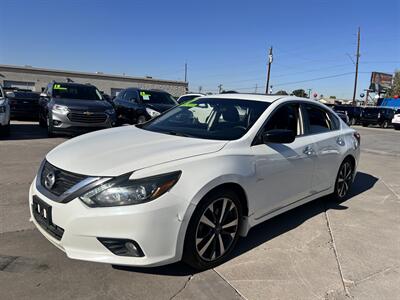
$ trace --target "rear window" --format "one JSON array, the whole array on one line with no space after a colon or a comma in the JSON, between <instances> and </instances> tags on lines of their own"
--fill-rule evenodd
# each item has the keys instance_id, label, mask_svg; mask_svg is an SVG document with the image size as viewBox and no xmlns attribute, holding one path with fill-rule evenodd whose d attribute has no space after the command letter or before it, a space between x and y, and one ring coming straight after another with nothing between
<instances>
[{"instance_id":1,"label":"rear window","mask_svg":"<svg viewBox=\"0 0 400 300\"><path fill-rule=\"evenodd\" d=\"M87 85L73 85L65 83L57 83L53 85L53 97L58 98L74 99L87 100L103 100L102 96L95 86Z\"/></svg>"},{"instance_id":2,"label":"rear window","mask_svg":"<svg viewBox=\"0 0 400 300\"><path fill-rule=\"evenodd\" d=\"M139 94L140 94L140 99L141 99L143 103L156 104L167 104L176 105L177 103L175 99L169 94L164 92L148 91L141 90Z\"/></svg>"}]
</instances>

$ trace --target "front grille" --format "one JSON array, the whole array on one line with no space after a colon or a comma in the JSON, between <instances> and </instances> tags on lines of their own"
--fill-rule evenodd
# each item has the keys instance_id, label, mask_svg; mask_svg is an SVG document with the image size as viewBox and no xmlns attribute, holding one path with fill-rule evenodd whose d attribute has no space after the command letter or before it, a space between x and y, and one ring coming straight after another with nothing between
<instances>
[{"instance_id":1,"label":"front grille","mask_svg":"<svg viewBox=\"0 0 400 300\"><path fill-rule=\"evenodd\" d=\"M84 175L77 174L60 169L52 165L46 161L43 167L41 175L41 185L47 190L51 193L57 196L61 195L69 189L86 178L88 177ZM51 188L48 188L45 183L46 178L50 173L54 174L55 179L54 183Z\"/></svg>"},{"instance_id":2,"label":"front grille","mask_svg":"<svg viewBox=\"0 0 400 300\"><path fill-rule=\"evenodd\" d=\"M98 113L92 112L94 113L80 112L72 112L67 115L69 120L73 122L86 123L94 124L95 123L104 123L107 119L107 115L104 113Z\"/></svg>"}]
</instances>

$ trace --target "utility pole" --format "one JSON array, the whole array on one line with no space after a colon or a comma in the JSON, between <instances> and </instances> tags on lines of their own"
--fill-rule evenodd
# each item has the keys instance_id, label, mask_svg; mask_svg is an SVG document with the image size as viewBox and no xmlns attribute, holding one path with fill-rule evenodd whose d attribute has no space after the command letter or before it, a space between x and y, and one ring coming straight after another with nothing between
<instances>
[{"instance_id":1,"label":"utility pole","mask_svg":"<svg viewBox=\"0 0 400 300\"><path fill-rule=\"evenodd\" d=\"M265 94L269 94L269 89L270 73L271 65L273 61L272 46L269 49L268 61L268 65L267 78Z\"/></svg>"},{"instance_id":2,"label":"utility pole","mask_svg":"<svg viewBox=\"0 0 400 300\"><path fill-rule=\"evenodd\" d=\"M187 62L185 62L185 70L184 77L184 81L187 82Z\"/></svg>"},{"instance_id":3,"label":"utility pole","mask_svg":"<svg viewBox=\"0 0 400 300\"><path fill-rule=\"evenodd\" d=\"M219 93L223 92L222 91L222 86L224 85L220 84L218 85Z\"/></svg>"},{"instance_id":4,"label":"utility pole","mask_svg":"<svg viewBox=\"0 0 400 300\"><path fill-rule=\"evenodd\" d=\"M198 90L200 94L202 91L202 86L199 86Z\"/></svg>"},{"instance_id":5,"label":"utility pole","mask_svg":"<svg viewBox=\"0 0 400 300\"><path fill-rule=\"evenodd\" d=\"M360 53L360 27L358 27L357 42L357 46L356 63L355 78L353 95L352 104L354 107L356 104L356 95L357 87L358 73L358 69Z\"/></svg>"},{"instance_id":6,"label":"utility pole","mask_svg":"<svg viewBox=\"0 0 400 300\"><path fill-rule=\"evenodd\" d=\"M258 84L256 84L255 87L255 93L257 93L258 89Z\"/></svg>"}]
</instances>

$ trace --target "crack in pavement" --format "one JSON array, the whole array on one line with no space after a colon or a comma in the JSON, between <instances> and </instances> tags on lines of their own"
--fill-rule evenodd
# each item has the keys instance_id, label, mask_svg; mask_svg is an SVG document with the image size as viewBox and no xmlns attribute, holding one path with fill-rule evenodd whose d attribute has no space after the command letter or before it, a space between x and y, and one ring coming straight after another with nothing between
<instances>
[{"instance_id":1,"label":"crack in pavement","mask_svg":"<svg viewBox=\"0 0 400 300\"><path fill-rule=\"evenodd\" d=\"M224 276L215 269L213 268L212 270L225 282L242 298L245 299L247 299L244 295L229 282Z\"/></svg>"},{"instance_id":2,"label":"crack in pavement","mask_svg":"<svg viewBox=\"0 0 400 300\"><path fill-rule=\"evenodd\" d=\"M393 267L388 267L384 269L380 270L370 274L363 278L359 280L353 282L354 286L355 286L370 279L375 277L376 276L386 272L389 271L393 270L398 268L400 266L391 266Z\"/></svg>"},{"instance_id":3,"label":"crack in pavement","mask_svg":"<svg viewBox=\"0 0 400 300\"><path fill-rule=\"evenodd\" d=\"M382 183L383 183L388 190L394 194L397 199L400 199L400 195L397 194L395 190L394 190L381 178Z\"/></svg>"},{"instance_id":4,"label":"crack in pavement","mask_svg":"<svg viewBox=\"0 0 400 300\"><path fill-rule=\"evenodd\" d=\"M193 274L189 276L185 283L183 287L176 292L170 299L171 300L175 298L186 289L189 283L192 279L194 276Z\"/></svg>"},{"instance_id":5,"label":"crack in pavement","mask_svg":"<svg viewBox=\"0 0 400 300\"><path fill-rule=\"evenodd\" d=\"M331 226L330 221L327 210L326 203L325 205L325 209L324 213L328 230L331 240L334 254L338 269L341 280L345 294L347 297L351 297L350 293L347 286L346 287L346 282L350 282L344 278L342 269L341 264L339 260L338 253L336 246L335 240L333 234Z\"/></svg>"}]
</instances>

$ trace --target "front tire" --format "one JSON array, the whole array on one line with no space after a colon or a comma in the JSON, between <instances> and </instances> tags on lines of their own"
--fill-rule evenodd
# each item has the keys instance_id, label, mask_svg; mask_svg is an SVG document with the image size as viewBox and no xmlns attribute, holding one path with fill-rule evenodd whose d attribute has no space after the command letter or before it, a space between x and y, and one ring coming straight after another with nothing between
<instances>
[{"instance_id":1,"label":"front tire","mask_svg":"<svg viewBox=\"0 0 400 300\"><path fill-rule=\"evenodd\" d=\"M396 130L400 130L400 125L394 125L394 129Z\"/></svg>"},{"instance_id":2,"label":"front tire","mask_svg":"<svg viewBox=\"0 0 400 300\"><path fill-rule=\"evenodd\" d=\"M139 115L141 116L138 116L137 120L137 124L141 124L146 122L147 121L145 116L143 115Z\"/></svg>"},{"instance_id":3,"label":"front tire","mask_svg":"<svg viewBox=\"0 0 400 300\"><path fill-rule=\"evenodd\" d=\"M206 196L198 205L191 219L186 234L182 261L196 269L201 270L212 268L226 261L236 244L239 237L239 229L241 225L243 215L241 202L236 194L229 190L221 189Z\"/></svg>"},{"instance_id":4,"label":"front tire","mask_svg":"<svg viewBox=\"0 0 400 300\"><path fill-rule=\"evenodd\" d=\"M350 158L346 158L342 163L340 167L336 178L335 185L335 189L332 195L334 200L339 201L345 200L351 187L353 182L354 172L354 165Z\"/></svg>"},{"instance_id":5,"label":"front tire","mask_svg":"<svg viewBox=\"0 0 400 300\"><path fill-rule=\"evenodd\" d=\"M381 123L381 128L385 128L385 129L389 127L389 122L386 120Z\"/></svg>"}]
</instances>

